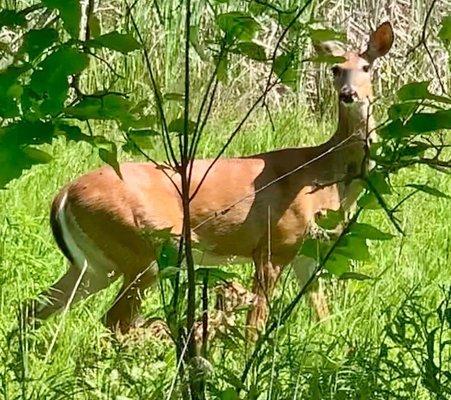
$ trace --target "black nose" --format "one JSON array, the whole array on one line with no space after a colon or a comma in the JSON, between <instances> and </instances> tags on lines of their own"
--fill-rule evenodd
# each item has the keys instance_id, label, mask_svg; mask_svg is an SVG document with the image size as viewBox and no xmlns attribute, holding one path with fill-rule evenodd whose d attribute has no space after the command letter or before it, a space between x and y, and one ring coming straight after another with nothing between
<instances>
[{"instance_id":1,"label":"black nose","mask_svg":"<svg viewBox=\"0 0 451 400\"><path fill-rule=\"evenodd\" d=\"M354 90L349 87L346 86L341 89L339 96L340 101L342 101L345 103L350 103L354 102L354 98L358 95L357 94Z\"/></svg>"}]
</instances>

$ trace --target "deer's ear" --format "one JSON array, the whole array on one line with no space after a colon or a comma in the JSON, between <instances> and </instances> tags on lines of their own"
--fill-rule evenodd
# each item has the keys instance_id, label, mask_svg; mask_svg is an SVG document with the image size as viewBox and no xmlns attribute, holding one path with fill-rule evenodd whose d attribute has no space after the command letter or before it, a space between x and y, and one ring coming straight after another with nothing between
<instances>
[{"instance_id":1,"label":"deer's ear","mask_svg":"<svg viewBox=\"0 0 451 400\"><path fill-rule=\"evenodd\" d=\"M345 52L345 50L340 42L336 41L324 41L326 42L314 43L314 45L315 51L320 55L331 55L336 57L343 56Z\"/></svg>"},{"instance_id":2,"label":"deer's ear","mask_svg":"<svg viewBox=\"0 0 451 400\"><path fill-rule=\"evenodd\" d=\"M372 63L376 58L386 55L392 46L394 39L394 35L393 30L391 25L388 21L381 24L370 36L367 49L361 56L367 60Z\"/></svg>"}]
</instances>

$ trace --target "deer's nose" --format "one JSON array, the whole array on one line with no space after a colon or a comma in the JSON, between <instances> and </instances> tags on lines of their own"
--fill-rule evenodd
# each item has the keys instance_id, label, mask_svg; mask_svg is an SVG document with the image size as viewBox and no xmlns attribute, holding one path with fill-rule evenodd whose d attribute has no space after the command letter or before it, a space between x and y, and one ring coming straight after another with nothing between
<instances>
[{"instance_id":1,"label":"deer's nose","mask_svg":"<svg viewBox=\"0 0 451 400\"><path fill-rule=\"evenodd\" d=\"M355 90L348 86L344 86L340 91L339 96L340 101L344 102L345 103L353 103L355 99L357 96L357 94Z\"/></svg>"}]
</instances>

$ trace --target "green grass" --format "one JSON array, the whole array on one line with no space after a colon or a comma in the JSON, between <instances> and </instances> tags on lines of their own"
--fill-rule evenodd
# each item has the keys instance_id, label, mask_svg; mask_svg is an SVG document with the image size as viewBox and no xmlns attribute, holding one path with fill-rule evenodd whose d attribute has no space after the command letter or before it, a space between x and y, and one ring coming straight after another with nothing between
<instances>
[{"instance_id":1,"label":"green grass","mask_svg":"<svg viewBox=\"0 0 451 400\"><path fill-rule=\"evenodd\" d=\"M147 337L124 341L116 341L99 321L118 290L117 285L88 299L65 315L52 318L37 330L18 329L18 313L20 304L46 288L66 270L65 261L53 242L48 222L49 206L53 197L66 182L100 164L97 154L89 145L57 142L49 148L55 159L48 165L35 167L0 195L0 398L8 399L139 399L165 399L175 372L175 356L172 344ZM357 270L375 278L364 282L332 280L327 286L332 312L329 320L319 323L315 321L307 304L302 303L274 340L265 356L251 373L250 382L263 391L261 399L306 399L393 398L433 398L421 378L421 364L416 367L407 350L384 335L394 323L400 305L407 301L403 310L419 311L420 316L434 310L445 294L441 288L451 286L449 265L450 229L450 209L447 200L419 194L402 207L401 219L408 236L371 244L372 261L356 266ZM247 154L278 148L322 141L332 129L326 126L318 127L302 113L277 114L275 133L264 118L254 118L229 150L229 155ZM227 342L217 342L211 354L214 367L211 392L225 389L241 371L246 355L246 345L231 346ZM393 182L400 195L406 192L402 187L405 182L428 183L449 193L450 178L418 167L401 173ZM235 121L216 118L209 127L201 151L201 156L210 156L217 152ZM145 312L148 316L161 314L159 295L156 290L148 294L145 304ZM296 295L297 286L286 271L287 285L282 294L282 283L277 294L285 304ZM380 210L366 213L363 217L388 231L394 231ZM425 338L411 326L405 335L412 336L412 347L421 349L420 355L427 354ZM249 278L251 269L250 265L233 268L239 271L244 268ZM380 356L384 345L389 348L387 356ZM443 370L450 370L448 353L448 363L442 366ZM163 155L158 148L150 151ZM430 329L436 319L426 324ZM401 355L406 361L399 363ZM179 398L175 391L172 398Z\"/></svg>"}]
</instances>

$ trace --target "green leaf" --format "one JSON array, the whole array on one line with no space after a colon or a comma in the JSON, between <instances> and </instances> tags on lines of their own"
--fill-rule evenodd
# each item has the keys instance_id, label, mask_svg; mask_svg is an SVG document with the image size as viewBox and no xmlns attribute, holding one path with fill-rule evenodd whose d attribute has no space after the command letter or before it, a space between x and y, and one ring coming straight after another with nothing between
<instances>
[{"instance_id":1,"label":"green leaf","mask_svg":"<svg viewBox=\"0 0 451 400\"><path fill-rule=\"evenodd\" d=\"M366 209L378 209L382 208L378 201L374 194L370 192L371 193L366 193L361 197L358 199L357 204L360 207Z\"/></svg>"},{"instance_id":2,"label":"green leaf","mask_svg":"<svg viewBox=\"0 0 451 400\"><path fill-rule=\"evenodd\" d=\"M346 40L346 36L344 33L335 31L331 29L309 29L309 32L311 40L315 43L319 43L329 41L338 41L345 42Z\"/></svg>"},{"instance_id":3,"label":"green leaf","mask_svg":"<svg viewBox=\"0 0 451 400\"><path fill-rule=\"evenodd\" d=\"M17 26L24 27L27 25L27 21L24 15L14 10L6 9L4 9L0 11L0 28L5 27L13 27Z\"/></svg>"},{"instance_id":4,"label":"green leaf","mask_svg":"<svg viewBox=\"0 0 451 400\"><path fill-rule=\"evenodd\" d=\"M295 63L295 57L293 53L287 53L279 56L275 58L273 67L274 73L282 80L280 81L295 90L297 85L298 77L297 65Z\"/></svg>"},{"instance_id":5,"label":"green leaf","mask_svg":"<svg viewBox=\"0 0 451 400\"><path fill-rule=\"evenodd\" d=\"M18 101L22 95L23 91L23 87L19 79L20 76L30 68L24 67L9 66L7 69L0 73L0 116L3 118L13 118L19 116L20 112L18 105Z\"/></svg>"},{"instance_id":6,"label":"green leaf","mask_svg":"<svg viewBox=\"0 0 451 400\"><path fill-rule=\"evenodd\" d=\"M142 149L151 148L154 146L155 142L153 138L160 135L160 133L154 130L150 129L131 129L127 134L129 139L137 146Z\"/></svg>"},{"instance_id":7,"label":"green leaf","mask_svg":"<svg viewBox=\"0 0 451 400\"><path fill-rule=\"evenodd\" d=\"M88 67L89 60L87 55L73 48L65 46L61 46L58 50L46 57L37 67L31 76L30 87L35 93L41 97L40 111L45 115L47 114L54 115L58 113L63 109L64 103L67 98L69 89L68 76L79 73Z\"/></svg>"},{"instance_id":8,"label":"green leaf","mask_svg":"<svg viewBox=\"0 0 451 400\"><path fill-rule=\"evenodd\" d=\"M401 138L407 136L409 136L410 132L409 131L400 119L396 119L378 130L378 134L383 138L389 139L392 138Z\"/></svg>"},{"instance_id":9,"label":"green leaf","mask_svg":"<svg viewBox=\"0 0 451 400\"><path fill-rule=\"evenodd\" d=\"M27 121L17 121L19 122L14 122L4 127L0 128L0 147L8 148L9 146L18 147L22 147L26 145L39 145L47 143L47 144L51 143L54 137L54 128L53 123L37 121L33 122Z\"/></svg>"},{"instance_id":10,"label":"green leaf","mask_svg":"<svg viewBox=\"0 0 451 400\"><path fill-rule=\"evenodd\" d=\"M328 272L332 274L340 277L348 271L349 271L349 267L350 263L349 258L339 254L333 254L327 261L324 266Z\"/></svg>"},{"instance_id":11,"label":"green leaf","mask_svg":"<svg viewBox=\"0 0 451 400\"><path fill-rule=\"evenodd\" d=\"M316 55L312 58L305 60L312 62L317 63L338 64L344 62L346 59L343 57L339 56L335 56L327 54L319 54L317 55Z\"/></svg>"},{"instance_id":12,"label":"green leaf","mask_svg":"<svg viewBox=\"0 0 451 400\"><path fill-rule=\"evenodd\" d=\"M81 120L95 119L104 120L112 120L110 119L127 122L132 118L129 112L131 105L129 101L120 95L114 94L107 94L107 95L96 97L87 96L77 104L73 106L64 108L65 113Z\"/></svg>"},{"instance_id":13,"label":"green leaf","mask_svg":"<svg viewBox=\"0 0 451 400\"><path fill-rule=\"evenodd\" d=\"M42 29L33 29L28 31L24 36L23 43L18 53L20 54L27 53L32 61L34 59L38 56L46 49L50 47L54 43L58 40L58 32L51 28L44 28Z\"/></svg>"},{"instance_id":14,"label":"green leaf","mask_svg":"<svg viewBox=\"0 0 451 400\"><path fill-rule=\"evenodd\" d=\"M167 240L162 243L158 256L157 263L160 271L172 267L176 267L178 262L178 249L171 240ZM180 270L180 268L175 268L178 273Z\"/></svg>"},{"instance_id":15,"label":"green leaf","mask_svg":"<svg viewBox=\"0 0 451 400\"><path fill-rule=\"evenodd\" d=\"M350 259L354 260L365 261L369 259L370 257L367 244L365 239L360 237L350 235L344 237L336 248L336 253L344 256Z\"/></svg>"},{"instance_id":16,"label":"green leaf","mask_svg":"<svg viewBox=\"0 0 451 400\"><path fill-rule=\"evenodd\" d=\"M351 272L346 272L341 275L339 279L343 280L347 279L358 280L360 281L373 279L372 277L361 273L353 272L349 271Z\"/></svg>"},{"instance_id":17,"label":"green leaf","mask_svg":"<svg viewBox=\"0 0 451 400\"><path fill-rule=\"evenodd\" d=\"M390 194L391 192L391 188L387 181L386 182L386 177L381 172L375 171L373 171L369 174L368 179L373 188L380 194Z\"/></svg>"},{"instance_id":18,"label":"green leaf","mask_svg":"<svg viewBox=\"0 0 451 400\"><path fill-rule=\"evenodd\" d=\"M163 268L160 267L159 278L159 279L163 280L166 279L170 279L174 277L180 272L180 268L168 266Z\"/></svg>"},{"instance_id":19,"label":"green leaf","mask_svg":"<svg viewBox=\"0 0 451 400\"><path fill-rule=\"evenodd\" d=\"M78 0L42 0L42 3L47 7L51 9L55 9L59 11L59 15L63 22L64 27L67 32L75 39L79 39L79 34L81 15L81 2Z\"/></svg>"},{"instance_id":20,"label":"green leaf","mask_svg":"<svg viewBox=\"0 0 451 400\"><path fill-rule=\"evenodd\" d=\"M410 117L416 110L418 107L419 103L416 101L410 102L398 103L391 105L388 111L389 118L393 120L400 119L406 119Z\"/></svg>"},{"instance_id":21,"label":"green leaf","mask_svg":"<svg viewBox=\"0 0 451 400\"><path fill-rule=\"evenodd\" d=\"M236 47L237 52L250 58L257 61L264 61L267 59L264 48L261 46L253 42L240 42Z\"/></svg>"},{"instance_id":22,"label":"green leaf","mask_svg":"<svg viewBox=\"0 0 451 400\"><path fill-rule=\"evenodd\" d=\"M321 217L316 221L319 226L325 229L332 229L336 228L339 224L343 222L344 218L344 215L342 210L335 211L331 210L327 211L326 215Z\"/></svg>"},{"instance_id":23,"label":"green leaf","mask_svg":"<svg viewBox=\"0 0 451 400\"><path fill-rule=\"evenodd\" d=\"M230 387L222 391L219 395L219 399L222 400L240 400L240 398L237 392L234 388Z\"/></svg>"},{"instance_id":24,"label":"green leaf","mask_svg":"<svg viewBox=\"0 0 451 400\"><path fill-rule=\"evenodd\" d=\"M445 129L451 129L451 108L447 110L439 111L432 113L417 113L412 116L405 126L408 131L414 134L418 134Z\"/></svg>"},{"instance_id":25,"label":"green leaf","mask_svg":"<svg viewBox=\"0 0 451 400\"><path fill-rule=\"evenodd\" d=\"M423 100L427 99L449 104L451 104L451 98L435 95L431 93L428 89L430 82L428 81L421 82L415 82L409 83L400 88L397 93L398 98L403 101L414 100Z\"/></svg>"},{"instance_id":26,"label":"green leaf","mask_svg":"<svg viewBox=\"0 0 451 400\"><path fill-rule=\"evenodd\" d=\"M219 61L217 68L217 78L220 82L225 83L227 83L228 77L228 68L229 64L227 54L224 54ZM216 57L215 61L218 62Z\"/></svg>"},{"instance_id":27,"label":"green leaf","mask_svg":"<svg viewBox=\"0 0 451 400\"><path fill-rule=\"evenodd\" d=\"M184 132L184 128L185 122L184 118L178 118L170 122L168 128L169 132L173 132L181 134L185 133ZM196 127L196 123L190 120L189 122L188 120L188 133L191 134L193 133Z\"/></svg>"},{"instance_id":28,"label":"green leaf","mask_svg":"<svg viewBox=\"0 0 451 400\"><path fill-rule=\"evenodd\" d=\"M260 29L260 24L251 16L245 13L236 11L234 12L230 12L218 15L216 21L221 30L225 33L229 41L236 39L242 41L251 41Z\"/></svg>"},{"instance_id":29,"label":"green leaf","mask_svg":"<svg viewBox=\"0 0 451 400\"><path fill-rule=\"evenodd\" d=\"M388 240L394 237L392 234L383 232L371 225L363 223L354 223L350 230L350 234L371 240Z\"/></svg>"},{"instance_id":30,"label":"green leaf","mask_svg":"<svg viewBox=\"0 0 451 400\"><path fill-rule=\"evenodd\" d=\"M436 197L445 198L450 199L451 197L450 195L446 194L435 188L431 187L427 185L419 184L407 184L406 187L410 187L418 190Z\"/></svg>"},{"instance_id":31,"label":"green leaf","mask_svg":"<svg viewBox=\"0 0 451 400\"><path fill-rule=\"evenodd\" d=\"M130 34L122 34L116 31L113 31L88 41L88 46L95 47L103 47L126 54L133 51L140 49L141 47L134 37Z\"/></svg>"},{"instance_id":32,"label":"green leaf","mask_svg":"<svg viewBox=\"0 0 451 400\"><path fill-rule=\"evenodd\" d=\"M90 34L90 38L95 38L101 35L101 27L100 22L97 16L93 14L91 14L88 22Z\"/></svg>"},{"instance_id":33,"label":"green leaf","mask_svg":"<svg viewBox=\"0 0 451 400\"><path fill-rule=\"evenodd\" d=\"M447 42L451 41L451 15L449 15L443 18L440 30L438 34L439 37L442 41Z\"/></svg>"}]
</instances>

